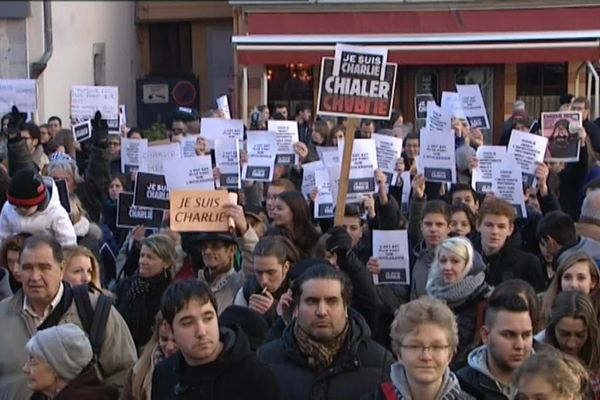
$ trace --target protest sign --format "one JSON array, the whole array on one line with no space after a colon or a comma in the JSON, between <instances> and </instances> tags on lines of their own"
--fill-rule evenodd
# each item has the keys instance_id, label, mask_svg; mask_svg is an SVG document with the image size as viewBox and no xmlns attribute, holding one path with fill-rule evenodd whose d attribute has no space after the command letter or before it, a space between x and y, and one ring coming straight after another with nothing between
<instances>
[{"instance_id":1,"label":"protest sign","mask_svg":"<svg viewBox=\"0 0 600 400\"><path fill-rule=\"evenodd\" d=\"M430 132L442 134L447 132L452 131L451 114L445 109L436 105L434 102L427 102L427 110L426 123L425 130Z\"/></svg>"},{"instance_id":2,"label":"protest sign","mask_svg":"<svg viewBox=\"0 0 600 400\"><path fill-rule=\"evenodd\" d=\"M506 152L501 162L492 164L492 190L495 196L506 201L514 206L518 218L527 218L527 213L524 198L522 176L519 163L518 164L513 154Z\"/></svg>"},{"instance_id":3,"label":"protest sign","mask_svg":"<svg viewBox=\"0 0 600 400\"><path fill-rule=\"evenodd\" d=\"M333 218L334 214L334 200L331 189L331 181L329 175L328 170L324 168L314 170L315 187L316 186L318 192L314 203L314 219Z\"/></svg>"},{"instance_id":4,"label":"protest sign","mask_svg":"<svg viewBox=\"0 0 600 400\"><path fill-rule=\"evenodd\" d=\"M103 119L110 120L118 120L119 116L118 91L118 87L112 86L71 86L71 119L77 121L81 121L94 118L96 111L100 111Z\"/></svg>"},{"instance_id":5,"label":"protest sign","mask_svg":"<svg viewBox=\"0 0 600 400\"><path fill-rule=\"evenodd\" d=\"M318 169L322 169L326 168L322 161L318 160L313 162L302 164L302 178L301 191L305 198L309 199L312 191L316 187L315 178L315 171Z\"/></svg>"},{"instance_id":6,"label":"protest sign","mask_svg":"<svg viewBox=\"0 0 600 400\"><path fill-rule=\"evenodd\" d=\"M276 165L293 165L298 163L298 157L293 146L299 141L298 126L297 121L290 121L268 120L268 130L277 133L277 150Z\"/></svg>"},{"instance_id":7,"label":"protest sign","mask_svg":"<svg viewBox=\"0 0 600 400\"><path fill-rule=\"evenodd\" d=\"M422 131L420 139L420 151L418 167L418 172L424 175L428 181L447 182L456 183L455 151L454 146L455 140L453 131L440 132L435 133L426 129Z\"/></svg>"},{"instance_id":8,"label":"protest sign","mask_svg":"<svg viewBox=\"0 0 600 400\"><path fill-rule=\"evenodd\" d=\"M117 219L116 223L118 228L132 228L141 225L147 228L159 228L162 224L163 214L162 210L137 206L133 205L134 194L123 192L119 194L117 205Z\"/></svg>"},{"instance_id":9,"label":"protest sign","mask_svg":"<svg viewBox=\"0 0 600 400\"><path fill-rule=\"evenodd\" d=\"M460 100L462 109L471 128L482 128L489 129L490 125L486 109L479 85L456 85L457 90Z\"/></svg>"},{"instance_id":10,"label":"protest sign","mask_svg":"<svg viewBox=\"0 0 600 400\"><path fill-rule=\"evenodd\" d=\"M276 133L267 131L247 131L247 141L248 163L243 166L242 174L243 180L249 180L271 182L273 178L276 154L277 142Z\"/></svg>"},{"instance_id":11,"label":"protest sign","mask_svg":"<svg viewBox=\"0 0 600 400\"><path fill-rule=\"evenodd\" d=\"M123 125L127 125L127 115L126 106L122 104L120 105L119 106L119 130Z\"/></svg>"},{"instance_id":12,"label":"protest sign","mask_svg":"<svg viewBox=\"0 0 600 400\"><path fill-rule=\"evenodd\" d=\"M361 202L364 194L373 194L375 191L375 184L374 171L378 168L375 141L372 139L355 139L353 145L350 171L349 176L348 183L347 202Z\"/></svg>"},{"instance_id":13,"label":"protest sign","mask_svg":"<svg viewBox=\"0 0 600 400\"><path fill-rule=\"evenodd\" d=\"M76 124L72 126L72 129L74 140L80 143L89 139L92 137L92 128L91 121L87 119L87 121Z\"/></svg>"},{"instance_id":14,"label":"protest sign","mask_svg":"<svg viewBox=\"0 0 600 400\"><path fill-rule=\"evenodd\" d=\"M165 145L153 146L148 146L142 157L143 163L141 163L139 170L143 172L162 174L164 173L163 165L163 161L168 160L181 158L180 143L170 143Z\"/></svg>"},{"instance_id":15,"label":"protest sign","mask_svg":"<svg viewBox=\"0 0 600 400\"><path fill-rule=\"evenodd\" d=\"M376 285L393 284L409 284L410 280L408 235L406 230L373 230L372 235L373 247L373 257L377 259L381 270L379 274L373 274L373 280Z\"/></svg>"},{"instance_id":16,"label":"protest sign","mask_svg":"<svg viewBox=\"0 0 600 400\"><path fill-rule=\"evenodd\" d=\"M415 119L426 119L427 115L427 103L431 101L436 102L432 94L428 93L429 94L417 94L415 97Z\"/></svg>"},{"instance_id":17,"label":"protest sign","mask_svg":"<svg viewBox=\"0 0 600 400\"><path fill-rule=\"evenodd\" d=\"M200 133L203 138L207 139L211 148L214 148L214 140L219 139L236 139L242 141L244 138L244 125L242 120L234 119L212 118L201 118L201 131Z\"/></svg>"},{"instance_id":18,"label":"protest sign","mask_svg":"<svg viewBox=\"0 0 600 400\"><path fill-rule=\"evenodd\" d=\"M218 190L214 191L173 191L171 194L170 217L170 226L172 230L182 232L224 232L229 231L229 222L223 206L230 203L228 192L224 190Z\"/></svg>"},{"instance_id":19,"label":"protest sign","mask_svg":"<svg viewBox=\"0 0 600 400\"><path fill-rule=\"evenodd\" d=\"M169 190L166 183L165 176L161 174L157 174L137 172L134 188L134 197L133 204L137 206L160 209L169 209Z\"/></svg>"},{"instance_id":20,"label":"protest sign","mask_svg":"<svg viewBox=\"0 0 600 400\"><path fill-rule=\"evenodd\" d=\"M375 142L378 168L382 170L386 175L388 184L394 184L397 173L396 175L396 164L402 153L402 139L391 136L374 133L372 136Z\"/></svg>"},{"instance_id":21,"label":"protest sign","mask_svg":"<svg viewBox=\"0 0 600 400\"><path fill-rule=\"evenodd\" d=\"M129 174L134 171L138 170L141 163L141 156L146 153L148 146L148 139L135 139L121 138L121 172L125 174Z\"/></svg>"},{"instance_id":22,"label":"protest sign","mask_svg":"<svg viewBox=\"0 0 600 400\"><path fill-rule=\"evenodd\" d=\"M163 166L167 185L170 191L197 190L214 190L215 186L213 172L211 157L210 155L204 155L191 158L168 160L163 162Z\"/></svg>"},{"instance_id":23,"label":"protest sign","mask_svg":"<svg viewBox=\"0 0 600 400\"><path fill-rule=\"evenodd\" d=\"M442 92L441 107L449 113L452 118L467 119L464 111L462 108L462 104L459 96L457 92L447 92Z\"/></svg>"},{"instance_id":24,"label":"protest sign","mask_svg":"<svg viewBox=\"0 0 600 400\"><path fill-rule=\"evenodd\" d=\"M37 101L36 80L32 79L0 79L0 112L7 113L11 111L12 106L16 106L20 112L33 113L37 111Z\"/></svg>"},{"instance_id":25,"label":"protest sign","mask_svg":"<svg viewBox=\"0 0 600 400\"><path fill-rule=\"evenodd\" d=\"M327 167L331 191L334 200L336 200L336 207L339 206L338 195L339 195L340 179L341 172L339 166L337 167ZM316 174L315 177L316 180Z\"/></svg>"},{"instance_id":26,"label":"protest sign","mask_svg":"<svg viewBox=\"0 0 600 400\"><path fill-rule=\"evenodd\" d=\"M181 154L181 158L188 158L197 156L196 151L196 147L197 139L201 136L198 134L191 134L193 135L188 134L188 135L182 137L180 141Z\"/></svg>"},{"instance_id":27,"label":"protest sign","mask_svg":"<svg viewBox=\"0 0 600 400\"><path fill-rule=\"evenodd\" d=\"M507 149L507 152L513 154L517 162L521 167L521 171L523 175L523 182L526 187L537 187L537 181L535 178L535 172L537 168L536 162L543 162L548 140L546 137L536 135L516 130L512 130L511 135Z\"/></svg>"},{"instance_id":28,"label":"protest sign","mask_svg":"<svg viewBox=\"0 0 600 400\"><path fill-rule=\"evenodd\" d=\"M548 144L544 159L546 161L571 162L579 161L580 145L579 130L582 126L582 116L580 112L544 112L541 116L541 125L542 135L548 139Z\"/></svg>"},{"instance_id":29,"label":"protest sign","mask_svg":"<svg viewBox=\"0 0 600 400\"><path fill-rule=\"evenodd\" d=\"M496 146L482 145L477 150L476 155L478 162L478 167L473 169L472 174L472 187L476 192L483 193L487 193L491 191L492 187L492 166L496 164L501 164L506 153L506 146Z\"/></svg>"},{"instance_id":30,"label":"protest sign","mask_svg":"<svg viewBox=\"0 0 600 400\"><path fill-rule=\"evenodd\" d=\"M216 102L218 110L222 112L225 119L231 119L231 115L227 97L228 96L224 95L218 98L217 98Z\"/></svg>"},{"instance_id":31,"label":"protest sign","mask_svg":"<svg viewBox=\"0 0 600 400\"><path fill-rule=\"evenodd\" d=\"M361 47L342 45L336 45L336 53L335 58L326 57L322 58L317 109L317 114L322 115L357 117L379 119L390 119L394 96L397 64L387 63L387 49Z\"/></svg>"},{"instance_id":32,"label":"protest sign","mask_svg":"<svg viewBox=\"0 0 600 400\"><path fill-rule=\"evenodd\" d=\"M341 164L341 156L340 147L332 147L316 146L317 153L319 157L319 161L320 159L326 167L335 167L339 168Z\"/></svg>"},{"instance_id":33,"label":"protest sign","mask_svg":"<svg viewBox=\"0 0 600 400\"><path fill-rule=\"evenodd\" d=\"M412 189L411 184L411 180L410 171L405 171L401 173L402 185L401 211L401 212L407 216L409 212L410 201L411 189Z\"/></svg>"},{"instance_id":34,"label":"protest sign","mask_svg":"<svg viewBox=\"0 0 600 400\"><path fill-rule=\"evenodd\" d=\"M66 212L70 214L71 213L71 209L70 198L67 184L66 180L62 179L58 179L60 180L55 180L55 182L58 192L60 202L62 206L66 211Z\"/></svg>"},{"instance_id":35,"label":"protest sign","mask_svg":"<svg viewBox=\"0 0 600 400\"><path fill-rule=\"evenodd\" d=\"M215 153L216 167L219 169L220 177L217 183L217 187L235 189L241 189L240 166L240 162L239 141L235 139L218 139L214 141L215 147Z\"/></svg>"}]
</instances>

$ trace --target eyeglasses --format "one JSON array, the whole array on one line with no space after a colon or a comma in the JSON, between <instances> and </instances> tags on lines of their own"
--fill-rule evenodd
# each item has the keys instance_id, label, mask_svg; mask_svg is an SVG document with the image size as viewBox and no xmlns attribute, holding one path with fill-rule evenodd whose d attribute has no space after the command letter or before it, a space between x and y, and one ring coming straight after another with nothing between
<instances>
[{"instance_id":1,"label":"eyeglasses","mask_svg":"<svg viewBox=\"0 0 600 400\"><path fill-rule=\"evenodd\" d=\"M410 354L415 355L421 355L428 351L431 355L436 356L442 355L444 353L449 350L450 346L448 345L435 345L431 346L411 345L401 345L400 347Z\"/></svg>"},{"instance_id":2,"label":"eyeglasses","mask_svg":"<svg viewBox=\"0 0 600 400\"><path fill-rule=\"evenodd\" d=\"M173 128L172 127L171 132L180 134L185 132L183 128Z\"/></svg>"},{"instance_id":3,"label":"eyeglasses","mask_svg":"<svg viewBox=\"0 0 600 400\"><path fill-rule=\"evenodd\" d=\"M112 141L107 144L110 146L119 146L120 144L120 142L116 141Z\"/></svg>"}]
</instances>

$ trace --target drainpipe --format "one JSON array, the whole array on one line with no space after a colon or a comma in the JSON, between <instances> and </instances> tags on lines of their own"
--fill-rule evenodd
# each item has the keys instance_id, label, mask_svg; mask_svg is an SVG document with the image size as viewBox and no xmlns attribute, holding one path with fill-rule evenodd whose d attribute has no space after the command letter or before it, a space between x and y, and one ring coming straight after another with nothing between
<instances>
[{"instance_id":1,"label":"drainpipe","mask_svg":"<svg viewBox=\"0 0 600 400\"><path fill-rule=\"evenodd\" d=\"M43 0L44 26L44 45L45 49L43 54L39 61L30 64L30 79L36 79L40 76L47 66L47 64L53 53L53 42L52 25L51 4L51 0Z\"/></svg>"}]
</instances>

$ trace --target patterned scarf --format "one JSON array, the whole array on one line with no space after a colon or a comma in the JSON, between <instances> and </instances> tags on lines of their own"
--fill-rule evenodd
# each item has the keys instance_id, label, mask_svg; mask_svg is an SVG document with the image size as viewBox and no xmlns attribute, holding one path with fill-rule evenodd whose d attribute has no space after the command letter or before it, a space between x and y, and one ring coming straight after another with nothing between
<instances>
[{"instance_id":1,"label":"patterned scarf","mask_svg":"<svg viewBox=\"0 0 600 400\"><path fill-rule=\"evenodd\" d=\"M485 274L483 271L473 275L468 275L464 278L454 283L449 285L444 282L440 274L428 282L426 288L428 295L438 299L445 300L449 307L456 307L461 305L477 290L484 284L485 278Z\"/></svg>"},{"instance_id":2,"label":"patterned scarf","mask_svg":"<svg viewBox=\"0 0 600 400\"><path fill-rule=\"evenodd\" d=\"M308 356L308 363L311 368L316 371L321 371L331 366L335 358L345 343L350 329L348 321L346 321L346 325L340 334L332 340L326 343L317 342L313 339L301 328L297 322L294 325L294 334L298 345L301 352Z\"/></svg>"}]
</instances>

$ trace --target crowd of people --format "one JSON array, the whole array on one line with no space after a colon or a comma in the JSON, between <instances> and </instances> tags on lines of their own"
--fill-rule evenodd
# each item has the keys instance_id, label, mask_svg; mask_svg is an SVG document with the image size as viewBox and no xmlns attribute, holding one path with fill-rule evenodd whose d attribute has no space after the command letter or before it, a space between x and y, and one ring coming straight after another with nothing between
<instances>
[{"instance_id":1,"label":"crowd of people","mask_svg":"<svg viewBox=\"0 0 600 400\"><path fill-rule=\"evenodd\" d=\"M223 207L233 224L232 232L178 232L170 229L168 212L160 229L117 226L118 193L130 191L136 174L121 174L120 138L142 139L141 130L124 126L121 133L110 135L106 121L96 112L91 139L78 143L55 115L41 126L28 121L16 108L2 118L0 181L0 318L0 399L287 399L393 399L436 400L467 399L600 399L600 163L600 126L590 120L589 100L582 97L567 99L561 109L582 111L579 161L537 163L537 186L524 188L528 217L517 217L514 206L491 193L484 195L471 188L471 173L477 166L476 149L484 143L482 131L454 118L458 182L451 185L428 181L416 171L420 136L397 110L389 121L362 120L357 132L349 132L344 118L313 118L310 106L301 104L294 110L300 139L294 146L300 165L276 166L273 182L242 181L237 203ZM391 183L381 170L374 171L377 192L345 207L342 225L312 216L317 189L307 196L301 192L303 164L319 159L319 146L336 146L347 134L369 139L374 132L403 138L403 152L396 165L397 172L411 171L410 189L401 178ZM383 270L371 247L373 230L408 230L410 282L376 285L373 278ZM200 133L196 154L211 154L201 133L198 113L179 112L172 121L169 139L175 143L188 134ZM501 145L507 145L513 130L538 133L520 100L497 136ZM265 130L268 119L290 120L288 107L276 104L271 113L267 106L258 106L248 122L248 129ZM68 202L59 195L59 183L67 188ZM212 109L202 117L223 117Z\"/></svg>"}]
</instances>

